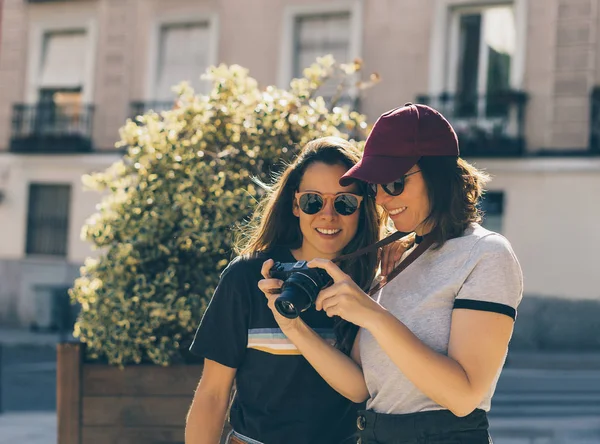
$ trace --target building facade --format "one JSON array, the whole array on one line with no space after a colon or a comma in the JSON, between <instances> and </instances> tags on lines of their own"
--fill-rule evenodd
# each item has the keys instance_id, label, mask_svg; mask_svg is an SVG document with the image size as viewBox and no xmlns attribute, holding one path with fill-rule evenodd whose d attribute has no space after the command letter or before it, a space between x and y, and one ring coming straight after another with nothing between
<instances>
[{"instance_id":1,"label":"building facade","mask_svg":"<svg viewBox=\"0 0 600 444\"><path fill-rule=\"evenodd\" d=\"M156 109L172 100L171 85L187 79L201 92L207 87L198 77L210 64L240 64L263 85L273 84L284 87L318 56L330 53L342 62L362 58L367 72L378 72L383 81L360 97L359 108L372 122L383 112L409 101L426 102L441 110L458 130L463 156L494 176L485 202L486 224L510 238L525 273L525 293L531 295L577 299L599 299L600 203L600 109L595 89L600 83L600 0L254 0L250 2L238 0L3 0L0 42L0 325L45 326L52 322L52 288L70 285L86 257L95 253L80 238L81 228L101 197L82 188L80 175L105 168L119 158L114 146L125 118L151 107Z\"/></svg>"}]
</instances>

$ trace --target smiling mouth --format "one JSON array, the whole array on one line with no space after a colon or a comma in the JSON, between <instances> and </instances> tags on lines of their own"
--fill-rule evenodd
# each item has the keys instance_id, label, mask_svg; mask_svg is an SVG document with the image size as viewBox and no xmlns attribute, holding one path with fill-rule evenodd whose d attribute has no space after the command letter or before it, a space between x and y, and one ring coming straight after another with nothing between
<instances>
[{"instance_id":1,"label":"smiling mouth","mask_svg":"<svg viewBox=\"0 0 600 444\"><path fill-rule=\"evenodd\" d=\"M408 208L406 207L402 207L392 210L388 210L388 214L391 216L394 216L399 214L403 212Z\"/></svg>"},{"instance_id":2,"label":"smiling mouth","mask_svg":"<svg viewBox=\"0 0 600 444\"><path fill-rule=\"evenodd\" d=\"M326 235L333 235L337 234L341 232L341 229L329 229L315 228L316 231L321 234Z\"/></svg>"}]
</instances>

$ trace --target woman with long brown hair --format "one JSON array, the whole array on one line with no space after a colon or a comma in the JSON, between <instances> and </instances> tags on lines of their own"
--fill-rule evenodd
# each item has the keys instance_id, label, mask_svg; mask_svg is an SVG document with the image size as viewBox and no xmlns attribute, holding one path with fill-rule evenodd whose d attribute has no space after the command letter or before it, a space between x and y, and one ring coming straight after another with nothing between
<instances>
[{"instance_id":1,"label":"woman with long brown hair","mask_svg":"<svg viewBox=\"0 0 600 444\"><path fill-rule=\"evenodd\" d=\"M339 185L340 178L360 160L360 152L349 142L338 138L326 137L309 142L269 189L259 205L250 225L245 227L237 246L238 257L226 268L198 329L191 351L205 358L203 373L187 418L186 444L217 443L221 434L234 378L237 390L230 411L230 423L233 429L227 441L234 443L334 444L343 442L354 434L357 405L339 394L327 384L282 332L258 287L263 261L293 263L317 258L334 259L376 242L379 238L381 214L377 209L373 198L367 197L365 184ZM313 306L302 312L299 317L325 341L344 354L349 354L357 331L356 326L338 317L330 317ZM340 262L339 266L365 291L369 288L375 275L377 259L376 252Z\"/></svg>"},{"instance_id":2,"label":"woman with long brown hair","mask_svg":"<svg viewBox=\"0 0 600 444\"><path fill-rule=\"evenodd\" d=\"M275 315L283 331L331 386L354 402L367 401L367 409L359 414L357 421L359 444L447 444L454 443L489 444L487 412L505 359L523 289L523 280L520 265L507 239L482 227L478 204L489 176L460 158L457 136L449 122L437 111L425 105L407 104L381 115L367 138L363 159L340 180L340 185L365 184L399 232L416 232L416 245L404 254L398 267L371 291L372 297L352 282L347 274L327 258L314 259L308 266L324 269L335 283L321 291L316 302L317 309L361 326L350 357L330 347L302 321ZM265 279L258 283L274 309L273 290L281 286L280 280L271 278L268 262L262 270Z\"/></svg>"}]
</instances>

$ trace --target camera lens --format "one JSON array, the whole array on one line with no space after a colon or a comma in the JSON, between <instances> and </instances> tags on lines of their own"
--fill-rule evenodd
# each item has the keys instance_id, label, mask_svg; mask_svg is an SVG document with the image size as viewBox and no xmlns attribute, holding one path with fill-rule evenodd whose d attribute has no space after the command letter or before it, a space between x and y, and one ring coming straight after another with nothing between
<instances>
[{"instance_id":1,"label":"camera lens","mask_svg":"<svg viewBox=\"0 0 600 444\"><path fill-rule=\"evenodd\" d=\"M275 304L276 308L281 315L291 319L295 318L310 307L315 300L321 288L318 281L315 281L316 275L305 272L296 272L290 276L290 278L284 282L280 296L276 299Z\"/></svg>"},{"instance_id":2,"label":"camera lens","mask_svg":"<svg viewBox=\"0 0 600 444\"><path fill-rule=\"evenodd\" d=\"M276 300L275 304L276 308L281 315L289 319L293 319L299 316L299 314L296 309L293 303L289 301L285 300Z\"/></svg>"}]
</instances>

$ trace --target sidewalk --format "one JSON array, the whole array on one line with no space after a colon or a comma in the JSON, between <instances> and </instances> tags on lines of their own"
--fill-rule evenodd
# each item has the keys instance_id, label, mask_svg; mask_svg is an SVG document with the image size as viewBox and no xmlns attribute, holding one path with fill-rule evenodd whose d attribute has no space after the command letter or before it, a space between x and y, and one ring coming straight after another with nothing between
<instances>
[{"instance_id":1,"label":"sidewalk","mask_svg":"<svg viewBox=\"0 0 600 444\"><path fill-rule=\"evenodd\" d=\"M539 418L523 417L497 418L490 414L490 433L494 444L593 444L600 443L600 417L596 416L564 417L551 417Z\"/></svg>"},{"instance_id":2,"label":"sidewalk","mask_svg":"<svg viewBox=\"0 0 600 444\"><path fill-rule=\"evenodd\" d=\"M35 444L52 444L57 442L57 418L55 412L9 412L11 413L0 414L0 444L14 444L18 443Z\"/></svg>"}]
</instances>

